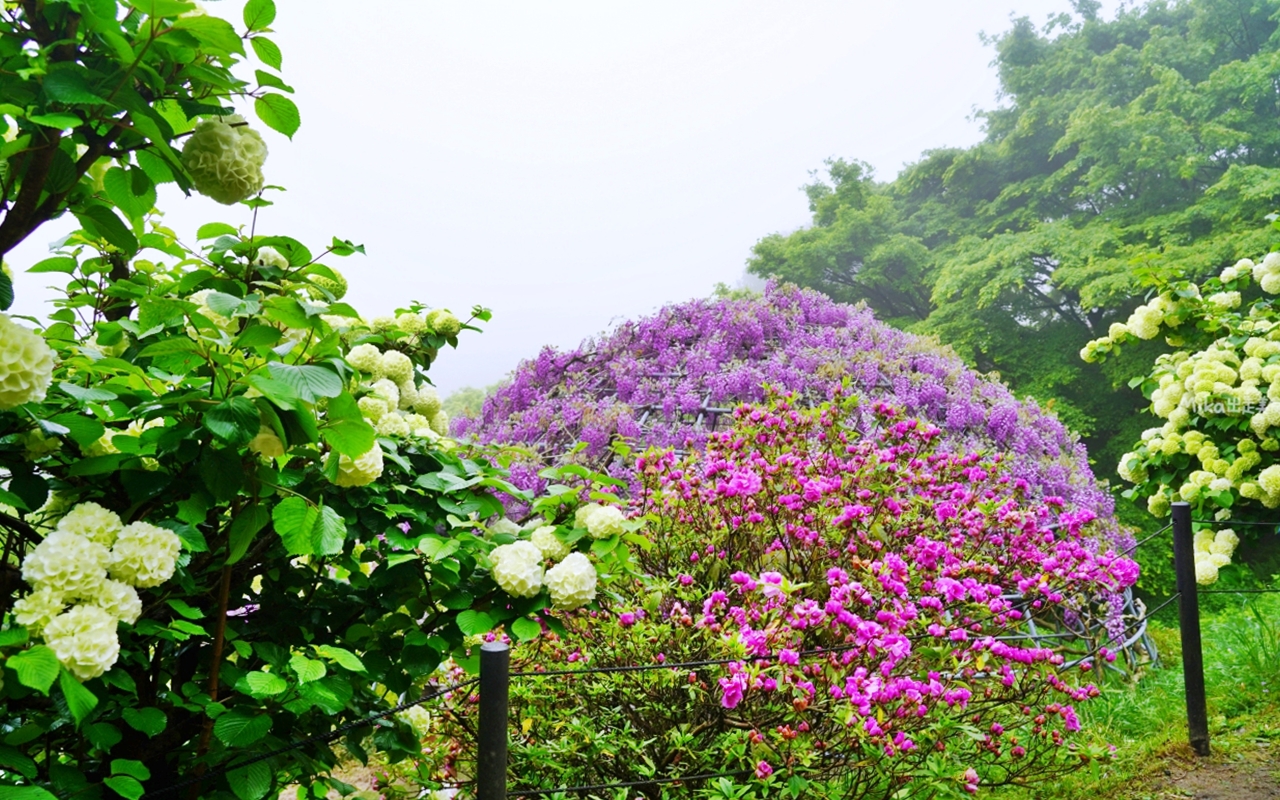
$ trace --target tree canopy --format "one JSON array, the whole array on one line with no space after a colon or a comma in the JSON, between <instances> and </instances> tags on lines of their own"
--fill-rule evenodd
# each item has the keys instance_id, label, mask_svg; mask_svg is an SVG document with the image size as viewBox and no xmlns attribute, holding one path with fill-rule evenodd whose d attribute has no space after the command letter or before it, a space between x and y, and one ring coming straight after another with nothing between
<instances>
[{"instance_id":1,"label":"tree canopy","mask_svg":"<svg viewBox=\"0 0 1280 800\"><path fill-rule=\"evenodd\" d=\"M991 39L1004 102L981 115L987 135L973 147L931 150L890 181L877 181L867 165L839 158L828 162L826 176L806 187L813 225L791 234L766 236L755 247L748 269L820 289L838 300L867 302L881 318L899 326L935 334L981 370L997 370L1016 390L1051 402L1063 418L1090 438L1095 453L1117 438L1129 440L1138 398L1096 391L1101 381L1116 383L1129 375L1078 362L1078 350L1139 304L1144 285L1157 277L1202 277L1245 255L1266 250L1269 235L1259 224L1280 199L1280 103L1276 3L1265 0L1185 0L1124 7L1110 21L1099 17L1093 3L1082 3L1039 28L1025 17Z\"/></svg>"}]
</instances>

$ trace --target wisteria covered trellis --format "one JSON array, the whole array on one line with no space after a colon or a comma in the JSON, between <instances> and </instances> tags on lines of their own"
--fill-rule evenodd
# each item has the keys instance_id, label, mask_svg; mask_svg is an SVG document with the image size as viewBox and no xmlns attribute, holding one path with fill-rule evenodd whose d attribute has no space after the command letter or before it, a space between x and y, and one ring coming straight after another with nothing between
<instances>
[{"instance_id":1,"label":"wisteria covered trellis","mask_svg":"<svg viewBox=\"0 0 1280 800\"><path fill-rule=\"evenodd\" d=\"M567 352L549 347L516 368L508 382L487 399L479 417L455 419L453 432L461 438L524 446L529 454L513 465L513 477L526 488L536 488L541 467L571 460L626 478L630 465L618 459L611 443L622 438L638 449L652 445L696 449L712 431L729 423L734 404L763 400L768 387L821 402L847 383L845 392L893 404L942 428L951 447L999 453L1013 478L1024 480L1033 494L1066 512L1091 514L1093 538L1102 546L1124 551L1134 546L1132 535L1115 523L1112 498L1095 480L1078 437L1032 399L1018 399L999 379L970 370L953 352L930 339L903 332L877 321L868 309L834 302L818 292L771 283L760 297L702 299L666 306L651 316L625 323ZM1132 598L1110 598L1112 634L1118 636L1133 613Z\"/></svg>"}]
</instances>

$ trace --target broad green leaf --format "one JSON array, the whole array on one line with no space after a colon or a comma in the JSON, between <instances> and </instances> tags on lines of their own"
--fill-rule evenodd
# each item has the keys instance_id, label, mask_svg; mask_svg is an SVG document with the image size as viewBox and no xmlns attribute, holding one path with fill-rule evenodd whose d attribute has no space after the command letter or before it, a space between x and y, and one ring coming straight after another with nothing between
<instances>
[{"instance_id":1,"label":"broad green leaf","mask_svg":"<svg viewBox=\"0 0 1280 800\"><path fill-rule=\"evenodd\" d=\"M320 656L331 660L348 670L355 672L364 672L365 668L361 660L353 653L345 649L326 645L315 646L315 652Z\"/></svg>"},{"instance_id":2,"label":"broad green leaf","mask_svg":"<svg viewBox=\"0 0 1280 800\"><path fill-rule=\"evenodd\" d=\"M228 773L227 777L228 781L239 800L260 800L268 794L272 785L272 771L267 762L259 761Z\"/></svg>"},{"instance_id":3,"label":"broad green leaf","mask_svg":"<svg viewBox=\"0 0 1280 800\"><path fill-rule=\"evenodd\" d=\"M165 326L176 322L189 312L195 310L195 305L189 302L168 298L149 296L138 303L138 324L143 331L147 331L153 328Z\"/></svg>"},{"instance_id":4,"label":"broad green leaf","mask_svg":"<svg viewBox=\"0 0 1280 800\"><path fill-rule=\"evenodd\" d=\"M51 113L49 114L36 114L27 116L28 120L37 124L62 130L78 127L83 124L83 120L79 116L69 113Z\"/></svg>"},{"instance_id":5,"label":"broad green leaf","mask_svg":"<svg viewBox=\"0 0 1280 800\"><path fill-rule=\"evenodd\" d=\"M85 74L87 70L83 67L73 67L54 70L45 75L42 84L43 91L52 101L68 104L102 104L107 102L91 88Z\"/></svg>"},{"instance_id":6,"label":"broad green leaf","mask_svg":"<svg viewBox=\"0 0 1280 800\"><path fill-rule=\"evenodd\" d=\"M344 678L331 677L303 684L299 688L300 694L311 703L317 706L326 713L333 715L338 714L345 710L352 696L353 692L350 682Z\"/></svg>"},{"instance_id":7,"label":"broad green leaf","mask_svg":"<svg viewBox=\"0 0 1280 800\"><path fill-rule=\"evenodd\" d=\"M238 229L226 223L214 222L203 224L197 231L197 239L200 240L216 238L220 236L236 236L238 233Z\"/></svg>"},{"instance_id":8,"label":"broad green leaf","mask_svg":"<svg viewBox=\"0 0 1280 800\"><path fill-rule=\"evenodd\" d=\"M94 746L104 751L108 751L121 741L123 737L119 729L114 725L108 723L100 722L85 727L85 735Z\"/></svg>"},{"instance_id":9,"label":"broad green leaf","mask_svg":"<svg viewBox=\"0 0 1280 800\"><path fill-rule=\"evenodd\" d=\"M235 447L246 444L258 434L261 424L259 411L252 401L243 397L234 397L205 412L203 419L203 425L219 439Z\"/></svg>"},{"instance_id":10,"label":"broad green leaf","mask_svg":"<svg viewBox=\"0 0 1280 800\"><path fill-rule=\"evenodd\" d=\"M272 726L271 718L264 714L252 715L237 707L219 716L214 725L214 736L230 747L247 747L265 736Z\"/></svg>"},{"instance_id":11,"label":"broad green leaf","mask_svg":"<svg viewBox=\"0 0 1280 800\"><path fill-rule=\"evenodd\" d=\"M266 525L270 520L270 515L266 507L257 502L241 511L232 523L229 535L229 551L227 559L227 565L235 564L244 556L255 537Z\"/></svg>"},{"instance_id":12,"label":"broad green leaf","mask_svg":"<svg viewBox=\"0 0 1280 800\"><path fill-rule=\"evenodd\" d=\"M75 676L64 667L59 674L59 685L78 728L85 718L99 703L98 697L78 681Z\"/></svg>"},{"instance_id":13,"label":"broad green leaf","mask_svg":"<svg viewBox=\"0 0 1280 800\"><path fill-rule=\"evenodd\" d=\"M97 402L105 402L117 399L117 394L108 390L95 387L81 387L61 381L58 386L65 393L82 403Z\"/></svg>"},{"instance_id":14,"label":"broad green leaf","mask_svg":"<svg viewBox=\"0 0 1280 800\"><path fill-rule=\"evenodd\" d=\"M129 726L151 738L163 731L167 725L167 716L161 709L153 707L136 708L132 707L125 707L121 712L124 720Z\"/></svg>"},{"instance_id":15,"label":"broad green leaf","mask_svg":"<svg viewBox=\"0 0 1280 800\"><path fill-rule=\"evenodd\" d=\"M255 698L259 699L280 694L286 691L288 687L287 682L277 674L258 671L253 671L245 675L244 679L251 695Z\"/></svg>"},{"instance_id":16,"label":"broad green leaf","mask_svg":"<svg viewBox=\"0 0 1280 800\"><path fill-rule=\"evenodd\" d=\"M263 70L255 70L255 76L259 86L276 88L286 92L295 92L294 88L283 82L283 80L276 76Z\"/></svg>"},{"instance_id":17,"label":"broad green leaf","mask_svg":"<svg viewBox=\"0 0 1280 800\"><path fill-rule=\"evenodd\" d=\"M301 654L295 653L290 658L289 665L297 676L300 683L306 683L323 678L327 673L327 669L322 661L307 658Z\"/></svg>"},{"instance_id":18,"label":"broad green leaf","mask_svg":"<svg viewBox=\"0 0 1280 800\"><path fill-rule=\"evenodd\" d=\"M108 207L104 205L95 204L85 206L73 212L79 222L91 233L105 240L110 244L118 248L129 258L136 254L139 248L138 240L128 226Z\"/></svg>"},{"instance_id":19,"label":"broad green leaf","mask_svg":"<svg viewBox=\"0 0 1280 800\"><path fill-rule=\"evenodd\" d=\"M12 280L7 273L0 271L0 311L8 310L13 304L15 297Z\"/></svg>"},{"instance_id":20,"label":"broad green leaf","mask_svg":"<svg viewBox=\"0 0 1280 800\"><path fill-rule=\"evenodd\" d=\"M274 0L250 0L246 3L243 13L244 24L249 31L257 31L265 29L274 21L276 14L276 8Z\"/></svg>"},{"instance_id":21,"label":"broad green leaf","mask_svg":"<svg viewBox=\"0 0 1280 800\"><path fill-rule=\"evenodd\" d=\"M141 219L156 205L156 193L153 182L141 168L132 168L127 171L117 167L109 170L104 177L103 184L111 201L131 219Z\"/></svg>"},{"instance_id":22,"label":"broad green leaf","mask_svg":"<svg viewBox=\"0 0 1280 800\"><path fill-rule=\"evenodd\" d=\"M175 336L175 337L158 341L146 346L138 353L138 357L153 357L183 353L200 353L200 347L198 343L185 336Z\"/></svg>"},{"instance_id":23,"label":"broad green leaf","mask_svg":"<svg viewBox=\"0 0 1280 800\"><path fill-rule=\"evenodd\" d=\"M42 273L57 272L71 274L76 270L78 263L74 258L66 256L56 256L41 261L26 270L29 273Z\"/></svg>"},{"instance_id":24,"label":"broad green leaf","mask_svg":"<svg viewBox=\"0 0 1280 800\"><path fill-rule=\"evenodd\" d=\"M199 474L212 495L218 500L227 501L236 496L243 482L243 466L236 451L206 448L199 463Z\"/></svg>"},{"instance_id":25,"label":"broad green leaf","mask_svg":"<svg viewBox=\"0 0 1280 800\"><path fill-rule=\"evenodd\" d=\"M29 633L26 627L19 625L14 625L13 627L0 631L0 647L11 647L17 645L26 643L29 639Z\"/></svg>"},{"instance_id":26,"label":"broad green leaf","mask_svg":"<svg viewBox=\"0 0 1280 800\"><path fill-rule=\"evenodd\" d=\"M204 617L204 612L198 608L178 598L171 598L165 602L176 612L187 619L196 620Z\"/></svg>"},{"instance_id":27,"label":"broad green leaf","mask_svg":"<svg viewBox=\"0 0 1280 800\"><path fill-rule=\"evenodd\" d=\"M274 526L290 555L332 555L341 551L346 532L345 521L331 507L316 507L297 497L289 497L277 504L272 513Z\"/></svg>"},{"instance_id":28,"label":"broad green leaf","mask_svg":"<svg viewBox=\"0 0 1280 800\"><path fill-rule=\"evenodd\" d=\"M282 68L282 54L280 48L271 40L262 36L254 36L249 41L256 55L263 63L272 68L278 70Z\"/></svg>"},{"instance_id":29,"label":"broad green leaf","mask_svg":"<svg viewBox=\"0 0 1280 800\"><path fill-rule=\"evenodd\" d=\"M5 786L0 788L0 800L60 800L57 796L40 787L32 786Z\"/></svg>"},{"instance_id":30,"label":"broad green leaf","mask_svg":"<svg viewBox=\"0 0 1280 800\"><path fill-rule=\"evenodd\" d=\"M128 776L112 776L103 780L104 785L128 800L139 800L144 793L143 785L135 778Z\"/></svg>"},{"instance_id":31,"label":"broad green leaf","mask_svg":"<svg viewBox=\"0 0 1280 800\"><path fill-rule=\"evenodd\" d=\"M514 621L511 625L511 631L516 638L521 641L528 641L537 638L541 632L541 626L536 622L527 618L521 618Z\"/></svg>"},{"instance_id":32,"label":"broad green leaf","mask_svg":"<svg viewBox=\"0 0 1280 800\"><path fill-rule=\"evenodd\" d=\"M244 329L236 339L236 345L245 348L270 347L280 342L284 334L278 329L269 325L254 324ZM256 373L248 378L251 384L258 377Z\"/></svg>"},{"instance_id":33,"label":"broad green leaf","mask_svg":"<svg viewBox=\"0 0 1280 800\"><path fill-rule=\"evenodd\" d=\"M105 428L102 424L91 418L80 414L67 413L54 416L50 421L67 428L70 433L66 434L81 447L87 447L91 445L103 436L105 432Z\"/></svg>"},{"instance_id":34,"label":"broad green leaf","mask_svg":"<svg viewBox=\"0 0 1280 800\"><path fill-rule=\"evenodd\" d=\"M366 453L375 445L376 431L365 419L356 402L349 393L345 391L330 401L326 413L326 423L320 430L322 436L334 451L354 459Z\"/></svg>"},{"instance_id":35,"label":"broad green leaf","mask_svg":"<svg viewBox=\"0 0 1280 800\"><path fill-rule=\"evenodd\" d=\"M174 17L195 9L195 3L184 0L125 0L126 4L140 12L156 17Z\"/></svg>"},{"instance_id":36,"label":"broad green leaf","mask_svg":"<svg viewBox=\"0 0 1280 800\"><path fill-rule=\"evenodd\" d=\"M113 759L111 762L111 774L116 775L129 775L141 781L149 780L151 777L151 771L140 761L129 759Z\"/></svg>"},{"instance_id":37,"label":"broad green leaf","mask_svg":"<svg viewBox=\"0 0 1280 800\"><path fill-rule=\"evenodd\" d=\"M244 55L244 51L241 39L231 24L225 20L211 15L184 16L175 20L172 27L187 31L196 37L207 48L226 54Z\"/></svg>"},{"instance_id":38,"label":"broad green leaf","mask_svg":"<svg viewBox=\"0 0 1280 800\"><path fill-rule=\"evenodd\" d=\"M494 620L486 613L468 609L459 613L456 619L457 626L464 634L469 636L482 634L491 630L494 626Z\"/></svg>"},{"instance_id":39,"label":"broad green leaf","mask_svg":"<svg viewBox=\"0 0 1280 800\"><path fill-rule=\"evenodd\" d=\"M5 665L16 672L20 683L41 693L47 695L54 682L58 678L61 667L53 649L43 645L38 645L10 656Z\"/></svg>"},{"instance_id":40,"label":"broad green leaf","mask_svg":"<svg viewBox=\"0 0 1280 800\"><path fill-rule=\"evenodd\" d=\"M30 780L35 778L37 774L37 766L33 760L15 748L7 745L0 745L0 766L17 772Z\"/></svg>"},{"instance_id":41,"label":"broad green leaf","mask_svg":"<svg viewBox=\"0 0 1280 800\"><path fill-rule=\"evenodd\" d=\"M344 390L342 379L333 371L324 367L309 365L301 366L272 362L267 366L272 377L290 386L300 398L309 402L314 402L322 397L333 398L338 397Z\"/></svg>"},{"instance_id":42,"label":"broad green leaf","mask_svg":"<svg viewBox=\"0 0 1280 800\"><path fill-rule=\"evenodd\" d=\"M260 120L269 127L291 138L300 126L300 114L296 105L291 99L279 94L266 94L255 99L254 108Z\"/></svg>"}]
</instances>

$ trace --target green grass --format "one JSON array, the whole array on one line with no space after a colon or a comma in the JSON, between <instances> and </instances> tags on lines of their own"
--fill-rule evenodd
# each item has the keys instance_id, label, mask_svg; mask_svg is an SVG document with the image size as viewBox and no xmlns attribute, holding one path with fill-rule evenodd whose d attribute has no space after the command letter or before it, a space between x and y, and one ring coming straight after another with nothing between
<instances>
[{"instance_id":1,"label":"green grass","mask_svg":"<svg viewBox=\"0 0 1280 800\"><path fill-rule=\"evenodd\" d=\"M1044 786L998 790L994 796L1031 800L1099 797L1135 800L1165 796L1170 773L1199 763L1187 744L1187 726L1178 628L1153 621L1150 630L1160 652L1161 666L1147 670L1135 680L1113 680L1102 688L1103 694L1079 710L1086 743L1115 745L1115 757L1109 762L1087 764L1077 773ZM1202 635L1211 744L1213 751L1208 763L1221 764L1255 761L1273 743L1280 748L1280 594L1238 595L1223 611L1202 618Z\"/></svg>"}]
</instances>

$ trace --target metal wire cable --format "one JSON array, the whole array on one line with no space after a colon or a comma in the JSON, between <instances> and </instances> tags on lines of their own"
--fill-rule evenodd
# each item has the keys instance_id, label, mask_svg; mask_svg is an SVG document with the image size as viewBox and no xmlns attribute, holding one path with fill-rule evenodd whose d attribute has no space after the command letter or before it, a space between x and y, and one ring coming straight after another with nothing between
<instances>
[{"instance_id":1,"label":"metal wire cable","mask_svg":"<svg viewBox=\"0 0 1280 800\"><path fill-rule=\"evenodd\" d=\"M1170 524L1143 539L1124 551L1126 555L1131 554L1137 550L1141 546L1149 541L1162 535L1172 529L1172 524Z\"/></svg>"}]
</instances>

